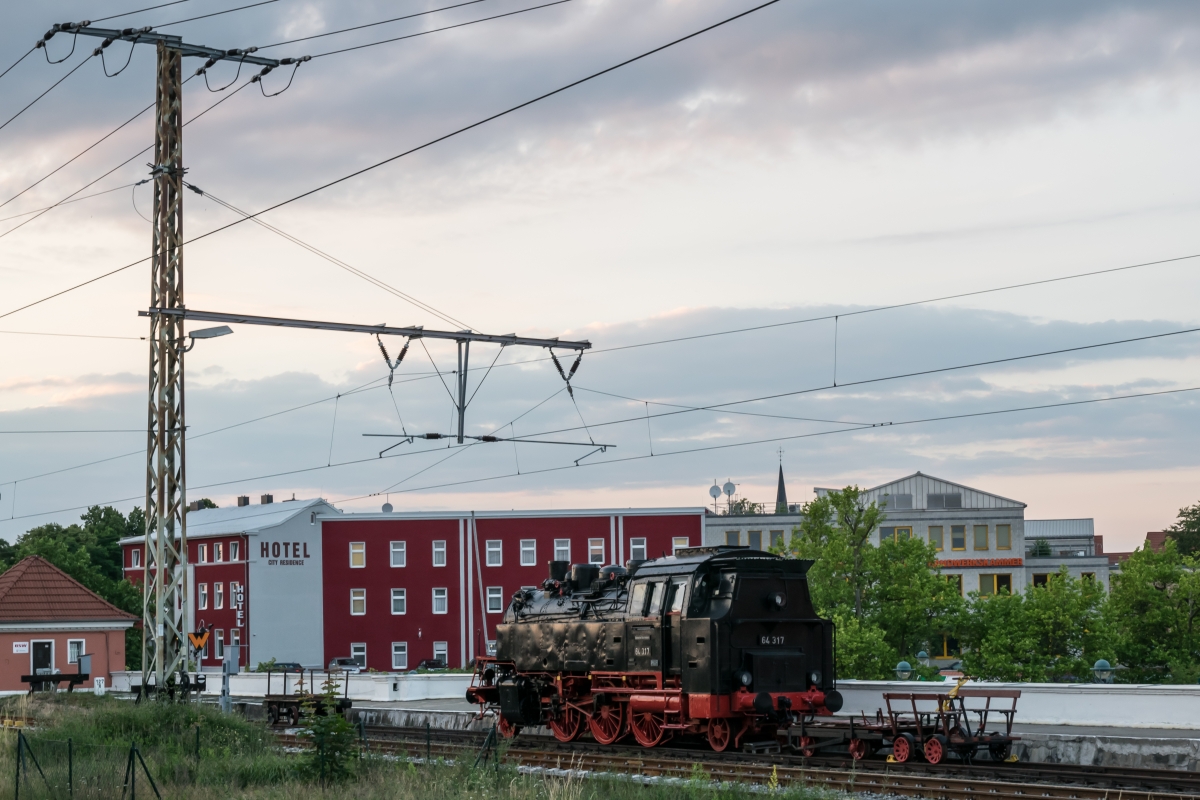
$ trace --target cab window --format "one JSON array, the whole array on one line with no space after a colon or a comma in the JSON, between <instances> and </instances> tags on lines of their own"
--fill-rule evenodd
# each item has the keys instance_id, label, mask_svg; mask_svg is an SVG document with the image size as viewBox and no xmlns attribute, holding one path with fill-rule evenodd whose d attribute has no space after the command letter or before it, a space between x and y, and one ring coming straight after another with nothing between
<instances>
[{"instance_id":1,"label":"cab window","mask_svg":"<svg viewBox=\"0 0 1200 800\"><path fill-rule=\"evenodd\" d=\"M644 614L646 605L648 584L640 583L634 585L632 590L628 613L632 615L640 616Z\"/></svg>"},{"instance_id":2,"label":"cab window","mask_svg":"<svg viewBox=\"0 0 1200 800\"><path fill-rule=\"evenodd\" d=\"M661 614L662 610L666 584L662 582L654 583L647 616L657 616Z\"/></svg>"},{"instance_id":3,"label":"cab window","mask_svg":"<svg viewBox=\"0 0 1200 800\"><path fill-rule=\"evenodd\" d=\"M685 582L675 582L671 584L672 593L670 605L670 613L682 613L685 593Z\"/></svg>"}]
</instances>

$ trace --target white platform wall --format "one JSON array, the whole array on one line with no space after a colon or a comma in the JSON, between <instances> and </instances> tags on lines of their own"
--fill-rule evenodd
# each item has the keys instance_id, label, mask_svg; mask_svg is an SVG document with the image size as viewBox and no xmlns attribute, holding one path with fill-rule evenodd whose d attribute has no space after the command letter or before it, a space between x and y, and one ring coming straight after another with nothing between
<instances>
[{"instance_id":1,"label":"white platform wall","mask_svg":"<svg viewBox=\"0 0 1200 800\"><path fill-rule=\"evenodd\" d=\"M338 681L349 678L348 697L356 701L404 701L434 699L464 699L471 679L471 674L403 674L368 673L338 676ZM237 697L261 697L267 695L268 677L266 673L242 673L230 676L230 693ZM112 689L116 691L130 691L141 682L141 672L114 672ZM218 672L206 672L207 681L205 695L220 695L222 675ZM270 676L270 689L272 694L284 694L285 676L275 673ZM299 675L286 676L287 693L295 693ZM314 673L315 690L319 692L326 673ZM305 690L310 686L309 673L303 675Z\"/></svg>"}]
</instances>

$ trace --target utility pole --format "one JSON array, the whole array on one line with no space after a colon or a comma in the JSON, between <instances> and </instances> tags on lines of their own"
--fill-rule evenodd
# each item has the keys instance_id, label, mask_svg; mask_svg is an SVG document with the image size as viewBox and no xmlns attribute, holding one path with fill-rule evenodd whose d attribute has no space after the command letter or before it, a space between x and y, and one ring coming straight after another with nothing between
<instances>
[{"instance_id":1,"label":"utility pole","mask_svg":"<svg viewBox=\"0 0 1200 800\"><path fill-rule=\"evenodd\" d=\"M116 40L157 45L155 126L151 295L150 333L146 475L142 682L143 692L167 690L177 672L186 671L187 568L183 317L160 312L184 309L183 230L183 167L182 58L188 56L208 58L198 75L222 59L264 66L255 81L279 65L297 63L302 59L268 59L252 55L253 50L222 50L184 43L182 37L153 33L152 28L98 29L85 22L54 25L42 41L57 33L102 37L96 56Z\"/></svg>"}]
</instances>

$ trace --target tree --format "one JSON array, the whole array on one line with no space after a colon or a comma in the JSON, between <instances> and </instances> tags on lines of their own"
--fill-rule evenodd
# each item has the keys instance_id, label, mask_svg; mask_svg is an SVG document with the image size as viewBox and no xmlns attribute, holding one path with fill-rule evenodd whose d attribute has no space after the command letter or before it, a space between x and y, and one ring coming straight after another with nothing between
<instances>
[{"instance_id":1,"label":"tree","mask_svg":"<svg viewBox=\"0 0 1200 800\"><path fill-rule=\"evenodd\" d=\"M1030 552L1030 557L1051 557L1052 553L1049 541L1043 538L1039 538L1035 542L1033 547Z\"/></svg>"},{"instance_id":2,"label":"tree","mask_svg":"<svg viewBox=\"0 0 1200 800\"><path fill-rule=\"evenodd\" d=\"M1177 541L1168 539L1162 552L1155 552L1146 547L1141 548L1122 564L1121 574L1112 577L1112 587L1105 609L1105 618L1111 632L1117 662L1124 668L1118 675L1124 681L1137 683L1194 682L1200 667L1200 557L1180 555Z\"/></svg>"},{"instance_id":3,"label":"tree","mask_svg":"<svg viewBox=\"0 0 1200 800\"><path fill-rule=\"evenodd\" d=\"M1165 530L1175 541L1179 552L1184 555L1195 555L1200 553L1200 503L1180 509L1176 522Z\"/></svg>"},{"instance_id":4,"label":"tree","mask_svg":"<svg viewBox=\"0 0 1200 800\"><path fill-rule=\"evenodd\" d=\"M896 540L884 540L878 548L868 552L866 597L868 618L883 632L887 642L900 657L910 658L921 649L932 649L943 634L952 631L961 615L964 605L957 583L946 580L937 566L937 550L929 543L916 537Z\"/></svg>"},{"instance_id":5,"label":"tree","mask_svg":"<svg viewBox=\"0 0 1200 800\"><path fill-rule=\"evenodd\" d=\"M799 527L800 537L793 537L793 554L799 557L830 558L836 560L832 567L848 584L853 603L854 617L862 619L864 591L867 580L867 552L872 546L869 538L884 518L883 510L873 501L868 505L863 504L863 492L855 485L841 490L835 490L802 506L803 519Z\"/></svg>"},{"instance_id":6,"label":"tree","mask_svg":"<svg viewBox=\"0 0 1200 800\"><path fill-rule=\"evenodd\" d=\"M895 651L887 642L884 632L871 622L858 619L852 615L835 615L833 619L836 630L836 661L839 679L881 680L894 677L892 671L896 663Z\"/></svg>"}]
</instances>

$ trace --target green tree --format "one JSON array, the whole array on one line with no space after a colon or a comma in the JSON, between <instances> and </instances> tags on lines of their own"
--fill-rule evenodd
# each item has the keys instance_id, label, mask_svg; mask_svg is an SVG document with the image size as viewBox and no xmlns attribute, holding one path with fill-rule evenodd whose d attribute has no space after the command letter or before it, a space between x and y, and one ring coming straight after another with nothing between
<instances>
[{"instance_id":1,"label":"green tree","mask_svg":"<svg viewBox=\"0 0 1200 800\"><path fill-rule=\"evenodd\" d=\"M1105 609L1105 620L1111 632L1117 663L1124 668L1117 674L1122 681L1137 683L1193 682L1200 667L1200 628L1197 617L1200 612L1200 557L1180 555L1176 541L1168 540L1161 554L1143 546L1122 564L1121 573L1112 577L1112 587Z\"/></svg>"},{"instance_id":2,"label":"green tree","mask_svg":"<svg viewBox=\"0 0 1200 800\"><path fill-rule=\"evenodd\" d=\"M803 519L799 527L799 536L793 536L792 554L798 557L833 561L823 570L836 580L843 580L847 583L853 606L854 617L862 619L864 611L864 593L868 582L869 552L873 547L870 538L884 518L883 510L873 501L869 504L863 504L863 491L855 485L841 490L834 490L802 506ZM831 602L826 608L833 608Z\"/></svg>"},{"instance_id":3,"label":"green tree","mask_svg":"<svg viewBox=\"0 0 1200 800\"><path fill-rule=\"evenodd\" d=\"M1197 555L1200 551L1200 503L1180 509L1176 522L1165 530L1175 541L1179 552L1185 555Z\"/></svg>"},{"instance_id":4,"label":"green tree","mask_svg":"<svg viewBox=\"0 0 1200 800\"><path fill-rule=\"evenodd\" d=\"M943 633L953 630L963 611L964 603L957 584L947 581L937 566L937 550L929 543L916 537L896 540L884 539L879 548L868 551L866 596L868 617L883 633L888 644L898 656L911 660L920 649L934 649L934 642L940 640Z\"/></svg>"},{"instance_id":5,"label":"green tree","mask_svg":"<svg viewBox=\"0 0 1200 800\"><path fill-rule=\"evenodd\" d=\"M894 677L893 670L896 663L896 651L888 644L883 630L872 623L849 615L834 615L833 619L836 629L836 661L839 679L881 680Z\"/></svg>"},{"instance_id":6,"label":"green tree","mask_svg":"<svg viewBox=\"0 0 1200 800\"><path fill-rule=\"evenodd\" d=\"M355 747L354 729L343 713L337 710L340 682L331 674L326 676L319 696L309 696L302 704L309 725L300 733L299 738L312 744L307 756L306 769L312 776L326 782L339 782L345 780L353 775L355 763L359 755ZM343 676L342 680L348 680L348 676Z\"/></svg>"}]
</instances>

